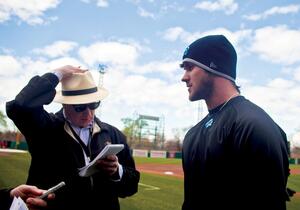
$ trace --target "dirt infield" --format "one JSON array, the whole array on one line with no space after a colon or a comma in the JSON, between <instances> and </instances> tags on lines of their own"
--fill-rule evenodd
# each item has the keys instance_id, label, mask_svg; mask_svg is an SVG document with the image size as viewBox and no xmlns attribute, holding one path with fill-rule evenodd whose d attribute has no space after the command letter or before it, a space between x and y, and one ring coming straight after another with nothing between
<instances>
[{"instance_id":1,"label":"dirt infield","mask_svg":"<svg viewBox=\"0 0 300 210\"><path fill-rule=\"evenodd\" d=\"M183 171L181 165L169 164L163 164L149 163L146 163L142 164L137 164L137 169L142 172L156 174L163 175L172 176L180 178L183 178Z\"/></svg>"},{"instance_id":2,"label":"dirt infield","mask_svg":"<svg viewBox=\"0 0 300 210\"><path fill-rule=\"evenodd\" d=\"M156 174L168 176L172 176L176 177L183 178L183 173L181 165L169 164L165 164L149 163L146 163L142 164L137 164L137 169L142 172Z\"/></svg>"},{"instance_id":3,"label":"dirt infield","mask_svg":"<svg viewBox=\"0 0 300 210\"><path fill-rule=\"evenodd\" d=\"M0 157L3 156L8 156L10 154L6 153L0 152Z\"/></svg>"},{"instance_id":4,"label":"dirt infield","mask_svg":"<svg viewBox=\"0 0 300 210\"><path fill-rule=\"evenodd\" d=\"M167 176L171 176L184 179L183 178L183 171L181 165L169 164L161 164L149 163L146 163L142 164L138 164L136 165L137 169L141 172L155 174ZM292 169L290 170L291 174L300 174L300 169ZM299 198L300 196L300 192L295 192L297 193L293 196Z\"/></svg>"},{"instance_id":5,"label":"dirt infield","mask_svg":"<svg viewBox=\"0 0 300 210\"><path fill-rule=\"evenodd\" d=\"M290 172L292 174L298 174L299 176L300 172L300 169L291 169Z\"/></svg>"},{"instance_id":6,"label":"dirt infield","mask_svg":"<svg viewBox=\"0 0 300 210\"><path fill-rule=\"evenodd\" d=\"M183 171L181 165L169 164L163 164L149 163L145 163L143 164L137 164L137 169L142 172L149 173L172 176L176 177L183 178ZM291 174L300 174L300 169L292 169L290 170Z\"/></svg>"}]
</instances>

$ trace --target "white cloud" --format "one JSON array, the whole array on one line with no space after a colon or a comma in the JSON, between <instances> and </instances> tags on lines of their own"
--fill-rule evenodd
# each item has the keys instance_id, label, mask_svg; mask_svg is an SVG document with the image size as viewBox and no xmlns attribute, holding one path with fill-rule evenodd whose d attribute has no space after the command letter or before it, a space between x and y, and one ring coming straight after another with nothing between
<instances>
[{"instance_id":1,"label":"white cloud","mask_svg":"<svg viewBox=\"0 0 300 210\"><path fill-rule=\"evenodd\" d=\"M19 58L11 56L1 56L0 61L0 65L6 67L2 69L1 70L1 74L0 78L1 86L0 85L1 99L0 104L4 104L6 100L10 100L15 97L15 96L25 85L33 75L37 74L37 68L40 72L42 68L43 69L45 70L45 66L43 62L39 61L33 61L29 58L23 57L24 58Z\"/></svg>"},{"instance_id":2,"label":"white cloud","mask_svg":"<svg viewBox=\"0 0 300 210\"><path fill-rule=\"evenodd\" d=\"M167 13L169 11L173 12L172 11L180 12L184 11L184 7L180 5L176 2L171 2L173 3L168 2L164 2L163 1L164 5L163 4L160 10L163 13Z\"/></svg>"},{"instance_id":3,"label":"white cloud","mask_svg":"<svg viewBox=\"0 0 300 210\"><path fill-rule=\"evenodd\" d=\"M244 45L245 40L250 39L252 31L253 30L245 29L235 31L231 31L225 28L217 28L212 30L206 31L200 34L196 33L191 35L187 40L192 41L196 40L196 36L198 36L198 38L209 35L216 35L221 34L225 36L235 47L242 47L243 43Z\"/></svg>"},{"instance_id":4,"label":"white cloud","mask_svg":"<svg viewBox=\"0 0 300 210\"><path fill-rule=\"evenodd\" d=\"M300 66L298 65L299 66L294 66L284 67L282 71L283 73L292 77L295 81L296 82L300 82Z\"/></svg>"},{"instance_id":5,"label":"white cloud","mask_svg":"<svg viewBox=\"0 0 300 210\"><path fill-rule=\"evenodd\" d=\"M300 30L290 29L284 25L282 26L278 26L272 27L270 26L257 29L253 31L249 29L243 29L236 31L231 31L225 28L217 28L210 30L202 32L198 31L194 32L185 31L182 27L175 27L166 29L162 34L162 38L169 41L173 41L180 40L187 44L191 43L197 39L207 35L220 34L225 35L228 39L235 47L239 55L244 55L249 52L257 54L263 59L271 62L285 65L289 65L294 64L300 62Z\"/></svg>"},{"instance_id":6,"label":"white cloud","mask_svg":"<svg viewBox=\"0 0 300 210\"><path fill-rule=\"evenodd\" d=\"M174 27L172 28L167 28L163 34L163 38L166 40L171 41L175 41L179 39L184 42L189 44L190 43L202 37L209 35L215 35L222 34L228 38L234 45L236 45L240 43L246 39L250 39L252 31L248 29L244 29L233 32L225 28L217 28L210 30L202 32L197 31L192 33L192 32L185 31L183 28L179 27Z\"/></svg>"},{"instance_id":7,"label":"white cloud","mask_svg":"<svg viewBox=\"0 0 300 210\"><path fill-rule=\"evenodd\" d=\"M10 13L4 10L6 9L3 8L1 9L0 10L0 23L3 22L7 21L7 19L8 21L10 17ZM1 6L1 2L0 4Z\"/></svg>"},{"instance_id":8,"label":"white cloud","mask_svg":"<svg viewBox=\"0 0 300 210\"><path fill-rule=\"evenodd\" d=\"M101 119L122 129L123 125L120 119L124 117L132 117L135 111L136 113L164 117L165 123L165 134L167 138L172 138L172 128L183 126L177 122L183 123L184 127L189 126L196 123L196 111L195 104L188 102L188 93L184 83L180 82L181 75L177 75L178 64L174 62L153 61L153 62L140 66L135 65L136 69L140 69L140 72L124 71L124 64L110 66L104 77L104 85L110 92L109 97L105 100L99 112ZM69 64L76 66L83 64L76 59L71 57L60 57L50 60L39 60L26 57L18 58L10 56L1 56L0 59L1 66L5 66L9 67L8 71L1 73L0 80L1 84L0 89L1 94L0 101L1 106L7 101L13 99L16 95L34 75L41 75L58 67ZM46 107L47 111L56 112L60 106L55 103ZM152 72L163 72L157 77L150 78L142 74ZM159 76L164 74L174 77L172 82L168 82ZM93 71L96 82L97 80L97 72ZM15 72L12 76L12 72Z\"/></svg>"},{"instance_id":9,"label":"white cloud","mask_svg":"<svg viewBox=\"0 0 300 210\"><path fill-rule=\"evenodd\" d=\"M132 117L135 111L136 113L157 116L163 116L165 121L165 131L168 139L172 137L172 128L181 128L196 124L198 120L198 102L192 103L188 101L188 91L184 84L180 79L183 73L179 70L177 61L158 60L139 65L137 61L142 48L135 44L127 44L116 42L96 42L89 46L76 48L78 51L81 59L74 58L66 56L59 56L54 59L44 60L40 60L27 57L16 57L4 55L0 56L0 65L5 68L0 68L0 80L1 84L0 89L1 94L0 101L1 106L8 100L13 98L29 80L33 76L37 74L41 75L57 67L69 64L76 66L84 66L84 62L90 65L101 63L101 62L115 64L109 66L108 72L104 75L104 85L110 92L109 97L103 101L103 105L99 111L102 120L122 129L123 125L120 119L126 117ZM290 68L287 73L294 76L292 80L277 78L271 80L265 85L256 85L247 80L240 79L243 84L242 94L266 110L276 122L288 133L294 132L299 126L298 117L300 114L300 86L298 81L300 80L300 72L299 68ZM240 45L251 33L246 30L232 32L226 29L221 28L214 31L223 31L235 43ZM57 103L47 108L50 111L56 111L58 107ZM208 111L201 101L202 107L202 116L204 116ZM187 36L176 35L177 39L188 40ZM191 36L195 34L184 32L183 29L178 31L186 33ZM201 34L212 33L213 30L200 33ZM147 74L152 74L149 78Z\"/></svg>"},{"instance_id":10,"label":"white cloud","mask_svg":"<svg viewBox=\"0 0 300 210\"><path fill-rule=\"evenodd\" d=\"M300 132L299 131L293 135L291 141L292 145L291 143L291 148L296 147L300 147Z\"/></svg>"},{"instance_id":11,"label":"white cloud","mask_svg":"<svg viewBox=\"0 0 300 210\"><path fill-rule=\"evenodd\" d=\"M300 66L299 66L295 69L294 74L295 81L296 79L299 83L300 81Z\"/></svg>"},{"instance_id":12,"label":"white cloud","mask_svg":"<svg viewBox=\"0 0 300 210\"><path fill-rule=\"evenodd\" d=\"M18 60L12 56L6 55L0 55L0 67L1 65L0 72L0 77L5 75L6 76L14 76L21 71L22 67L22 66Z\"/></svg>"},{"instance_id":13,"label":"white cloud","mask_svg":"<svg viewBox=\"0 0 300 210\"><path fill-rule=\"evenodd\" d=\"M251 83L243 86L242 93L253 102L261 107L284 129L287 134L293 133L298 129L300 125L298 116L300 115L300 84L291 80L285 80L281 78L275 78L265 85L255 85Z\"/></svg>"},{"instance_id":14,"label":"white cloud","mask_svg":"<svg viewBox=\"0 0 300 210\"><path fill-rule=\"evenodd\" d=\"M140 17L144 17L149 18L147 17L154 19L156 19L154 14L145 10L144 8L140 7L138 9L138 15L142 16Z\"/></svg>"},{"instance_id":15,"label":"white cloud","mask_svg":"<svg viewBox=\"0 0 300 210\"><path fill-rule=\"evenodd\" d=\"M173 28L168 28L163 34L163 38L166 40L171 41L175 41L181 37L183 37L188 36L184 34L186 33L182 27L171 27Z\"/></svg>"},{"instance_id":16,"label":"white cloud","mask_svg":"<svg viewBox=\"0 0 300 210\"><path fill-rule=\"evenodd\" d=\"M130 71L138 74L142 74L155 73L155 72L160 74L160 76L164 76L169 79L172 80L174 80L174 75L177 71L179 68L179 61L153 61L143 65L139 66L129 69Z\"/></svg>"},{"instance_id":17,"label":"white cloud","mask_svg":"<svg viewBox=\"0 0 300 210\"><path fill-rule=\"evenodd\" d=\"M109 5L108 1L104 0L97 0L97 6L100 7L108 7Z\"/></svg>"},{"instance_id":18,"label":"white cloud","mask_svg":"<svg viewBox=\"0 0 300 210\"><path fill-rule=\"evenodd\" d=\"M88 3L88 4L92 2L90 1L96 1L96 5L99 7L103 7L104 8L109 6L109 1L107 0L81 0L81 2Z\"/></svg>"},{"instance_id":19,"label":"white cloud","mask_svg":"<svg viewBox=\"0 0 300 210\"><path fill-rule=\"evenodd\" d=\"M244 29L236 31L233 32L225 28L217 28L207 31L202 32L198 31L194 32L189 32L180 27L172 27L174 28L169 28L165 30L162 34L163 39L167 40L168 41L173 41L180 40L187 44L189 44L198 39L205 36L210 35L216 35L221 34L227 37L227 38L234 46L240 55L241 54L245 54L246 52L247 45L247 41L251 39L252 31L253 30L248 29Z\"/></svg>"},{"instance_id":20,"label":"white cloud","mask_svg":"<svg viewBox=\"0 0 300 210\"><path fill-rule=\"evenodd\" d=\"M295 30L287 28L287 26L280 26L274 27L268 26L270 27L266 27L258 29L255 32L252 45L250 49L253 53L258 53L262 59L275 63L283 64L288 65L300 62L300 30Z\"/></svg>"},{"instance_id":21,"label":"white cloud","mask_svg":"<svg viewBox=\"0 0 300 210\"><path fill-rule=\"evenodd\" d=\"M81 62L75 58L69 57L62 57L58 58L54 60L52 60L47 63L47 67L46 70L52 70L61 66L68 65L77 66L81 66L83 69L88 68L88 67L84 65L85 64Z\"/></svg>"},{"instance_id":22,"label":"white cloud","mask_svg":"<svg viewBox=\"0 0 300 210\"><path fill-rule=\"evenodd\" d=\"M213 2L211 1L203 1L196 3L194 7L198 9L206 10L211 12L218 11L223 11L226 13L224 14L230 15L234 13L238 8L238 4L233 0L218 0Z\"/></svg>"},{"instance_id":23,"label":"white cloud","mask_svg":"<svg viewBox=\"0 0 300 210\"><path fill-rule=\"evenodd\" d=\"M273 88L280 88L287 89L291 88L295 85L293 81L288 80L280 78L276 78L274 79L268 83L268 87Z\"/></svg>"},{"instance_id":24,"label":"white cloud","mask_svg":"<svg viewBox=\"0 0 300 210\"><path fill-rule=\"evenodd\" d=\"M8 21L12 16L16 16L23 21L31 25L42 24L46 22L43 18L45 12L50 9L55 8L57 7L60 2L60 0L42 0L44 1L36 0L28 0L24 1L16 0L3 1L4 0L0 1L0 23L3 22Z\"/></svg>"},{"instance_id":25,"label":"white cloud","mask_svg":"<svg viewBox=\"0 0 300 210\"><path fill-rule=\"evenodd\" d=\"M97 42L87 47L80 47L79 51L79 55L83 60L85 62L89 65L91 66L96 65L99 63L109 63L113 65L130 65L134 64L138 56L138 49L136 46L128 44L124 44L117 42Z\"/></svg>"},{"instance_id":26,"label":"white cloud","mask_svg":"<svg viewBox=\"0 0 300 210\"><path fill-rule=\"evenodd\" d=\"M126 117L133 117L134 113L150 115L153 116L164 117L166 129L167 139L172 137L171 129L175 127L182 127L182 124L188 126L195 124L197 119L195 118L197 110L195 104L188 102L188 92L184 84L179 80L169 83L159 78L151 78L135 74L127 74L123 71L115 68L113 69L109 69L107 73L104 77L104 85L109 91L109 97L103 101L103 105L101 113L101 119L107 122L112 122L121 128L123 125L120 119Z\"/></svg>"},{"instance_id":27,"label":"white cloud","mask_svg":"<svg viewBox=\"0 0 300 210\"><path fill-rule=\"evenodd\" d=\"M248 15L242 16L246 19L253 21L257 21L259 20L268 18L269 16L281 14L288 14L295 13L299 12L300 6L300 5L291 4L291 5L279 7L277 6L271 8L267 10L262 13Z\"/></svg>"},{"instance_id":28,"label":"white cloud","mask_svg":"<svg viewBox=\"0 0 300 210\"><path fill-rule=\"evenodd\" d=\"M188 44L197 39L206 35L217 34L223 34L231 41L238 51L249 50L246 48L250 48L251 52L264 58L268 61L276 62L282 64L287 64L299 62L300 45L299 47L300 37L299 31L280 26L281 27L267 27L258 29L255 31L245 29L237 31L231 31L225 28L217 28L209 31L201 32L189 32L179 27L170 28L165 31L163 38L169 41L173 41L180 40ZM299 83L300 79L300 69L289 67L284 70L288 76L292 76L292 80L288 80L281 78L275 78L271 80L265 85L255 85L250 81L243 78L238 79L239 83L242 83L242 94L266 110L274 120L289 134L295 132L296 129L300 127L298 116L300 115L300 87ZM246 46L250 43L250 47Z\"/></svg>"},{"instance_id":29,"label":"white cloud","mask_svg":"<svg viewBox=\"0 0 300 210\"><path fill-rule=\"evenodd\" d=\"M137 7L137 14L142 17L146 18L150 18L154 20L156 20L162 18L165 14L181 12L185 10L185 8L175 1L176 2L166 1L161 1L149 0L145 1L135 0L125 0L128 2L132 4ZM150 8L152 12L149 11Z\"/></svg>"},{"instance_id":30,"label":"white cloud","mask_svg":"<svg viewBox=\"0 0 300 210\"><path fill-rule=\"evenodd\" d=\"M67 56L69 52L70 51L74 49L78 44L74 42L68 41L57 41L52 44L47 46L46 46L43 48L34 49L33 52L40 55L44 55L48 57L53 58L61 56Z\"/></svg>"},{"instance_id":31,"label":"white cloud","mask_svg":"<svg viewBox=\"0 0 300 210\"><path fill-rule=\"evenodd\" d=\"M68 57L62 57L49 61L39 60L28 57L21 57L21 58L9 56L0 56L0 65L4 68L1 68L0 77L0 84L1 82L0 91L1 94L0 99L0 107L7 101L13 99L16 95L28 82L33 76L37 75L41 75L54 69L68 64L76 66L83 66L81 62L74 58Z\"/></svg>"}]
</instances>

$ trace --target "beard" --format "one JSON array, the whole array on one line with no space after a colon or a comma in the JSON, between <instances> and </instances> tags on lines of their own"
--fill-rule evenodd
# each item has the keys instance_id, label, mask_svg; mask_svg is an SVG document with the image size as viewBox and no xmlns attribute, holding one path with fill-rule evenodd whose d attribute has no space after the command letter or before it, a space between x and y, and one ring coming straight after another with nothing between
<instances>
[{"instance_id":1,"label":"beard","mask_svg":"<svg viewBox=\"0 0 300 210\"><path fill-rule=\"evenodd\" d=\"M199 80L195 86L193 84L193 88L190 93L189 98L190 101L195 101L199 100L204 99L204 100L210 97L210 96L213 92L214 86L214 75L211 75L209 72L199 79Z\"/></svg>"}]
</instances>

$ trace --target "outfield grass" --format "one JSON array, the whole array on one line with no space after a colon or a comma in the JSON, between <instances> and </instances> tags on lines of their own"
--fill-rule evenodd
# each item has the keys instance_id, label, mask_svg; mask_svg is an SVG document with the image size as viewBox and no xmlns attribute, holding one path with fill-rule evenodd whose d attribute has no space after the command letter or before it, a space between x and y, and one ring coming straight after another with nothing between
<instances>
[{"instance_id":1,"label":"outfield grass","mask_svg":"<svg viewBox=\"0 0 300 210\"><path fill-rule=\"evenodd\" d=\"M17 186L18 185L26 182L30 161L30 155L27 153L3 153L6 155L2 156L0 154L0 188Z\"/></svg>"},{"instance_id":2,"label":"outfield grass","mask_svg":"<svg viewBox=\"0 0 300 210\"><path fill-rule=\"evenodd\" d=\"M121 206L121 210L180 210L183 199L183 179L169 176L163 176L144 173L141 173L141 178L139 188L139 192L133 196L125 199L120 199ZM26 181L27 173L29 166L30 157L28 153L22 154L15 153L2 156L0 154L0 188L16 186ZM147 163L176 164L182 164L180 159L143 158L135 158L136 164ZM300 193L300 175L291 175L288 182L288 186ZM287 202L287 210L300 210L300 196L294 196L290 202ZM300 168L300 165L291 165L291 168Z\"/></svg>"},{"instance_id":3,"label":"outfield grass","mask_svg":"<svg viewBox=\"0 0 300 210\"><path fill-rule=\"evenodd\" d=\"M177 164L177 165L181 164L182 159L168 158L149 158L139 157L135 157L135 162L136 164L145 163L151 163L168 164Z\"/></svg>"},{"instance_id":4,"label":"outfield grass","mask_svg":"<svg viewBox=\"0 0 300 210\"><path fill-rule=\"evenodd\" d=\"M139 188L139 190L137 194L131 197L124 199L120 199L121 207L122 210L180 210L181 208L183 197L183 180L178 178L157 175L147 174L142 173Z\"/></svg>"}]
</instances>

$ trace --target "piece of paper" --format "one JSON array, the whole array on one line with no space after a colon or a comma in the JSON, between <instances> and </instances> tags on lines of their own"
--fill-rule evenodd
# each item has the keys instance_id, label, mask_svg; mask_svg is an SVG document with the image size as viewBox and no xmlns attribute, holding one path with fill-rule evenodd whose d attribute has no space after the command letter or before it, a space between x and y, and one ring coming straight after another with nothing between
<instances>
[{"instance_id":1,"label":"piece of paper","mask_svg":"<svg viewBox=\"0 0 300 210\"><path fill-rule=\"evenodd\" d=\"M79 168L79 176L86 177L93 175L94 173L98 171L97 167L96 166L96 161L100 159L102 159L108 156L109 155L115 155L119 152L124 148L124 145L122 144L107 144L102 151L97 155L93 161L92 161L87 165L81 168Z\"/></svg>"},{"instance_id":2,"label":"piece of paper","mask_svg":"<svg viewBox=\"0 0 300 210\"><path fill-rule=\"evenodd\" d=\"M20 198L22 197L14 197L13 201L9 210L29 210L26 205L25 202Z\"/></svg>"}]
</instances>

